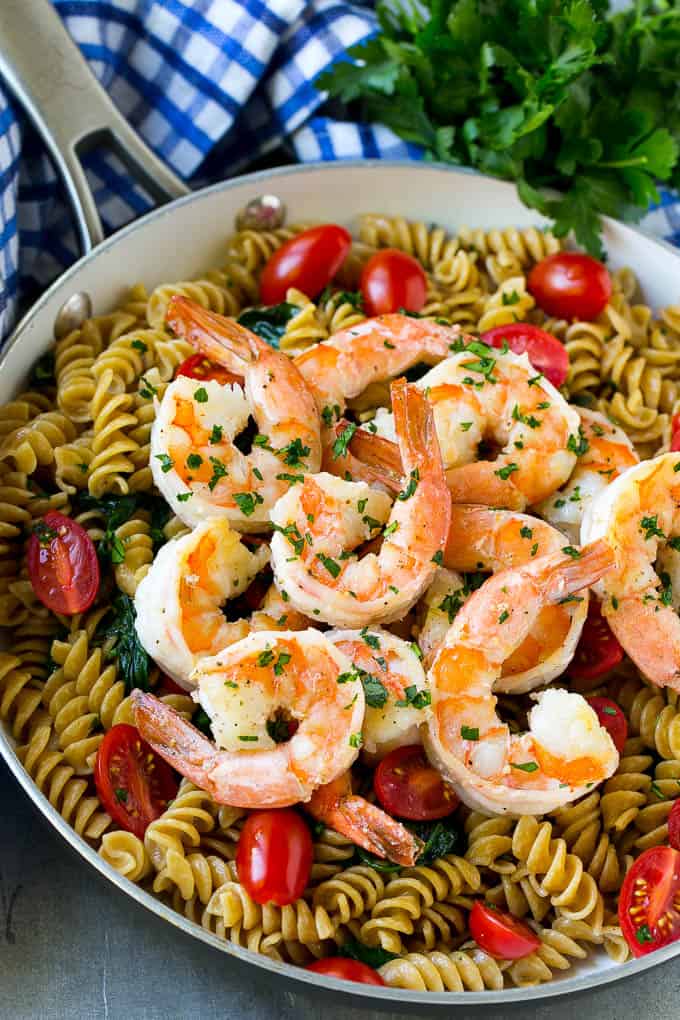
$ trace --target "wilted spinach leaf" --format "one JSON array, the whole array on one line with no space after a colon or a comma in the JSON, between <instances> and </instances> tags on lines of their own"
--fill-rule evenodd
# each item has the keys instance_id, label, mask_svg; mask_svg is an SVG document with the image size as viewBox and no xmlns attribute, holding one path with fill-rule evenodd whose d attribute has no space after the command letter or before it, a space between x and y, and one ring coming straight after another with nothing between
<instances>
[{"instance_id":1,"label":"wilted spinach leaf","mask_svg":"<svg viewBox=\"0 0 680 1020\"><path fill-rule=\"evenodd\" d=\"M146 691L149 687L149 657L139 641L135 627L136 613L133 600L128 596L122 593L114 599L111 608L112 617L108 617L98 636L104 639L109 638L116 639L109 656L116 660L120 676L124 680L127 693L136 688Z\"/></svg>"},{"instance_id":2,"label":"wilted spinach leaf","mask_svg":"<svg viewBox=\"0 0 680 1020\"><path fill-rule=\"evenodd\" d=\"M299 307L287 302L283 302L273 306L249 309L241 314L237 321L258 335L273 347L278 349L280 340L284 333L288 322L301 311Z\"/></svg>"},{"instance_id":3,"label":"wilted spinach leaf","mask_svg":"<svg viewBox=\"0 0 680 1020\"><path fill-rule=\"evenodd\" d=\"M396 954L391 953L381 947L370 947L362 943L355 939L351 939L340 947L338 951L338 955L361 962L374 969L378 968L384 964L396 958Z\"/></svg>"}]
</instances>

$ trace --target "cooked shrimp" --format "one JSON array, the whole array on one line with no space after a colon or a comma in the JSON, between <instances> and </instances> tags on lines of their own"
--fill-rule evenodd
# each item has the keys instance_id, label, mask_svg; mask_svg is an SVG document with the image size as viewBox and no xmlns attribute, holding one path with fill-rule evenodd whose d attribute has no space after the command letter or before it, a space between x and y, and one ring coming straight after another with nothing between
<instances>
[{"instance_id":1,"label":"cooked shrimp","mask_svg":"<svg viewBox=\"0 0 680 1020\"><path fill-rule=\"evenodd\" d=\"M405 477L403 493L391 506L388 496L373 490L366 484L343 481L329 474L308 475L275 503L271 516L275 531L271 545L273 571L279 588L286 591L295 609L340 627L362 627L379 621L386 624L402 617L417 600L430 582L449 529L450 506L430 408L421 393L401 379L392 384L392 397ZM368 552L360 559L353 551L363 542L378 537L389 513L389 522L382 533L383 540L379 552Z\"/></svg>"},{"instance_id":2,"label":"cooked shrimp","mask_svg":"<svg viewBox=\"0 0 680 1020\"><path fill-rule=\"evenodd\" d=\"M444 569L434 580L432 590L428 590L420 615L422 630L419 636L427 666L431 663L440 641L457 613L473 590L467 577L452 572L496 572L521 565L567 546L567 541L557 529L539 519L510 510L494 510L483 506L454 503L451 508L451 523L441 562ZM563 672L573 656L587 616L588 592L564 605L543 605L524 642L506 662L495 689L507 693L525 693L549 682ZM398 448L388 440L359 428L351 438L340 469L388 491L398 490L397 467L400 463ZM342 422L335 427L338 432L342 429Z\"/></svg>"},{"instance_id":3,"label":"cooked shrimp","mask_svg":"<svg viewBox=\"0 0 680 1020\"><path fill-rule=\"evenodd\" d=\"M248 634L250 628L247 620L227 621L221 609L228 601L244 593L256 576L269 562L269 550L265 544L250 550L225 519L214 519L199 526L188 534L170 541L159 550L149 571L138 587L135 598L137 635L144 648L165 672L184 688L190 688L189 675L200 658L217 652Z\"/></svg>"},{"instance_id":4,"label":"cooked shrimp","mask_svg":"<svg viewBox=\"0 0 680 1020\"><path fill-rule=\"evenodd\" d=\"M595 588L602 601L602 610L612 630L627 653L647 679L659 686L669 686L680 691L680 621L673 607L672 576L666 571L672 551L680 547L680 453L670 452L629 468L599 494L588 507L582 525L582 535L585 542L605 537L615 553L615 566Z\"/></svg>"},{"instance_id":5,"label":"cooked shrimp","mask_svg":"<svg viewBox=\"0 0 680 1020\"><path fill-rule=\"evenodd\" d=\"M438 364L415 384L425 392L434 410L435 422L448 484L454 502L477 503L520 510L549 496L569 478L576 462L579 417L552 384L534 370L526 356L493 349L478 340L464 348ZM387 416L377 416L375 427L384 438L390 438L391 426ZM479 450L482 443L491 444L494 450L489 459L480 459Z\"/></svg>"},{"instance_id":6,"label":"cooked shrimp","mask_svg":"<svg viewBox=\"0 0 680 1020\"><path fill-rule=\"evenodd\" d=\"M613 564L613 555L606 542L597 542L579 552L551 554L525 565L493 575L469 600L457 616L429 672L433 712L424 738L428 755L469 807L494 814L544 814L580 796L590 786L613 774L619 757L608 733L599 724L595 712L580 695L562 690L549 690L535 696L537 703L529 715L529 732L514 736L495 713L496 699L492 693L504 663L524 641L542 608L594 583Z\"/></svg>"},{"instance_id":7,"label":"cooked shrimp","mask_svg":"<svg viewBox=\"0 0 680 1020\"><path fill-rule=\"evenodd\" d=\"M174 296L169 305L166 320L173 330L199 348L206 356L245 377L244 387L210 380L204 382L181 376L170 383L161 401L151 435L151 464L155 483L180 518L192 527L209 517L224 516L239 530L253 532L269 528L269 509L279 497L307 471L317 471L321 465L320 420L312 394L290 359L232 320L210 313L183 297ZM259 428L250 453L244 454L234 440L246 427L251 415Z\"/></svg>"},{"instance_id":8,"label":"cooked shrimp","mask_svg":"<svg viewBox=\"0 0 680 1020\"><path fill-rule=\"evenodd\" d=\"M351 661L364 686L366 709L362 731L362 745L364 756L372 760L379 759L396 747L420 742L420 728L428 719L430 699L419 647L376 626L369 629L328 631L326 635Z\"/></svg>"},{"instance_id":9,"label":"cooked shrimp","mask_svg":"<svg viewBox=\"0 0 680 1020\"><path fill-rule=\"evenodd\" d=\"M387 858L396 863L410 867L414 865L424 844L402 824L374 805L352 793L351 776L348 771L329 784L316 790L306 808L312 816L381 858Z\"/></svg>"},{"instance_id":10,"label":"cooked shrimp","mask_svg":"<svg viewBox=\"0 0 680 1020\"><path fill-rule=\"evenodd\" d=\"M448 326L395 313L368 319L337 333L330 339L309 348L295 358L295 364L314 393L319 409L328 427L341 416L348 400L358 397L371 383L393 379L418 363L434 365L451 354L452 346L460 342L461 334L459 326Z\"/></svg>"},{"instance_id":11,"label":"cooked shrimp","mask_svg":"<svg viewBox=\"0 0 680 1020\"><path fill-rule=\"evenodd\" d=\"M639 463L639 458L629 438L623 430L612 423L601 413L578 407L578 413L581 420L577 446L578 461L566 485L532 508L534 512L562 531L574 543L579 543L581 522L588 506L594 498L627 468Z\"/></svg>"},{"instance_id":12,"label":"cooked shrimp","mask_svg":"<svg viewBox=\"0 0 680 1020\"><path fill-rule=\"evenodd\" d=\"M202 659L190 677L197 688L194 695L210 718L216 744L151 695L133 692L135 720L143 738L170 764L219 803L248 808L281 807L309 800L314 790L334 780L349 768L358 754L364 711L364 696L361 681L351 675L341 684L338 679L351 671L351 663L322 633L310 629L304 632L254 633L210 658ZM298 724L291 737L289 722Z\"/></svg>"}]
</instances>

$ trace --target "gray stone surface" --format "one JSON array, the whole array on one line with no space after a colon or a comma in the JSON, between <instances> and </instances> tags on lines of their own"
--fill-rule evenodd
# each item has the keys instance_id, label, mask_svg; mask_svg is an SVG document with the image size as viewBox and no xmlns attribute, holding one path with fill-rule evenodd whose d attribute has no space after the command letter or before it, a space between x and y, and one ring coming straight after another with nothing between
<instances>
[{"instance_id":1,"label":"gray stone surface","mask_svg":"<svg viewBox=\"0 0 680 1020\"><path fill-rule=\"evenodd\" d=\"M339 1020L350 1015L359 1020L376 1020L396 1015L357 1007L349 999L304 993L226 957L193 940L148 913L91 872L46 825L0 763L0 1020L166 1020L189 1017L193 1020L300 1020ZM680 1016L680 959L635 978L589 993L518 1008L455 1009L456 1018L534 1017L538 1020L678 1020ZM446 1016L440 1010L429 1016Z\"/></svg>"}]
</instances>

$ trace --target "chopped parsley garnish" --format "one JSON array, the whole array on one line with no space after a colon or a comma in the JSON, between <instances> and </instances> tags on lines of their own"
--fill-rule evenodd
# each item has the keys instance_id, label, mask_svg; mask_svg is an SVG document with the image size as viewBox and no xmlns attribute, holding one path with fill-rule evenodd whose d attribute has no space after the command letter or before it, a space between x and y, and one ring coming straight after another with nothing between
<instances>
[{"instance_id":1,"label":"chopped parsley garnish","mask_svg":"<svg viewBox=\"0 0 680 1020\"><path fill-rule=\"evenodd\" d=\"M173 460L169 455L165 454L154 455L155 457L160 463L162 472L167 473L173 468L174 464Z\"/></svg>"},{"instance_id":2,"label":"chopped parsley garnish","mask_svg":"<svg viewBox=\"0 0 680 1020\"><path fill-rule=\"evenodd\" d=\"M299 436L275 452L278 456L282 457L285 464L292 467L298 467L304 463L304 458L308 457L310 453L310 447L304 446Z\"/></svg>"},{"instance_id":3,"label":"chopped parsley garnish","mask_svg":"<svg viewBox=\"0 0 680 1020\"><path fill-rule=\"evenodd\" d=\"M640 522L640 530L645 532L645 540L649 540L653 537L665 538L665 536L662 530L658 526L658 516L656 515L643 517Z\"/></svg>"},{"instance_id":4,"label":"chopped parsley garnish","mask_svg":"<svg viewBox=\"0 0 680 1020\"><path fill-rule=\"evenodd\" d=\"M223 427L218 425L213 425L209 438L209 443L214 445L222 441L223 435Z\"/></svg>"},{"instance_id":5,"label":"chopped parsley garnish","mask_svg":"<svg viewBox=\"0 0 680 1020\"><path fill-rule=\"evenodd\" d=\"M257 493L234 493L233 497L240 511L246 516L251 516L255 511L256 507L264 502L263 497Z\"/></svg>"},{"instance_id":6,"label":"chopped parsley garnish","mask_svg":"<svg viewBox=\"0 0 680 1020\"><path fill-rule=\"evenodd\" d=\"M520 469L516 463L510 463L499 469L493 473L503 480L508 480L509 476Z\"/></svg>"},{"instance_id":7,"label":"chopped parsley garnish","mask_svg":"<svg viewBox=\"0 0 680 1020\"><path fill-rule=\"evenodd\" d=\"M574 559L579 559L581 556L581 552L577 549L570 545L568 545L564 547L563 546L561 551L566 555Z\"/></svg>"},{"instance_id":8,"label":"chopped parsley garnish","mask_svg":"<svg viewBox=\"0 0 680 1020\"><path fill-rule=\"evenodd\" d=\"M316 558L320 561L333 578L337 578L341 572L341 567L334 559L322 553L320 554L316 554Z\"/></svg>"},{"instance_id":9,"label":"chopped parsley garnish","mask_svg":"<svg viewBox=\"0 0 680 1020\"><path fill-rule=\"evenodd\" d=\"M209 461L213 468L213 473L208 483L210 491L213 491L221 478L226 477L228 474L227 470L223 463L217 458L210 456ZM234 498L239 506L238 496L235 495ZM262 499L258 497L261 503Z\"/></svg>"},{"instance_id":10,"label":"chopped parsley garnish","mask_svg":"<svg viewBox=\"0 0 680 1020\"><path fill-rule=\"evenodd\" d=\"M369 633L365 627L360 632L360 636L367 646L375 650L380 650L380 643L379 638L377 635Z\"/></svg>"},{"instance_id":11,"label":"chopped parsley garnish","mask_svg":"<svg viewBox=\"0 0 680 1020\"><path fill-rule=\"evenodd\" d=\"M567 449L580 457L584 455L589 450L589 444L584 432L583 427L579 425L579 432L578 437L571 434L568 439L567 444Z\"/></svg>"},{"instance_id":12,"label":"chopped parsley garnish","mask_svg":"<svg viewBox=\"0 0 680 1020\"><path fill-rule=\"evenodd\" d=\"M117 788L114 790L117 801L124 803L126 803L128 799L128 791L122 788Z\"/></svg>"},{"instance_id":13,"label":"chopped parsley garnish","mask_svg":"<svg viewBox=\"0 0 680 1020\"><path fill-rule=\"evenodd\" d=\"M346 456L348 446L358 427L355 423L349 423L335 441L332 448L332 455L333 459L338 459L339 457Z\"/></svg>"},{"instance_id":14,"label":"chopped parsley garnish","mask_svg":"<svg viewBox=\"0 0 680 1020\"><path fill-rule=\"evenodd\" d=\"M533 529L525 525L521 527L520 532L520 537L530 539L533 537Z\"/></svg>"},{"instance_id":15,"label":"chopped parsley garnish","mask_svg":"<svg viewBox=\"0 0 680 1020\"><path fill-rule=\"evenodd\" d=\"M349 745L354 748L360 748L363 742L361 733L357 732L350 735L349 740Z\"/></svg>"},{"instance_id":16,"label":"chopped parsley garnish","mask_svg":"<svg viewBox=\"0 0 680 1020\"><path fill-rule=\"evenodd\" d=\"M528 773L532 773L538 770L539 767L537 763L533 761L530 761L522 763L510 763L512 767L518 770Z\"/></svg>"},{"instance_id":17,"label":"chopped parsley garnish","mask_svg":"<svg viewBox=\"0 0 680 1020\"><path fill-rule=\"evenodd\" d=\"M259 738L255 735L239 735L238 739L243 742L257 742Z\"/></svg>"},{"instance_id":18,"label":"chopped parsley garnish","mask_svg":"<svg viewBox=\"0 0 680 1020\"><path fill-rule=\"evenodd\" d=\"M335 419L339 418L340 414L340 408L338 404L331 406L325 406L320 414L325 425L330 428L333 424Z\"/></svg>"},{"instance_id":19,"label":"chopped parsley garnish","mask_svg":"<svg viewBox=\"0 0 680 1020\"><path fill-rule=\"evenodd\" d=\"M208 395L207 390L203 387L199 387L193 394L195 400L199 403L206 403L208 400Z\"/></svg>"},{"instance_id":20,"label":"chopped parsley garnish","mask_svg":"<svg viewBox=\"0 0 680 1020\"><path fill-rule=\"evenodd\" d=\"M461 726L461 736L463 740L479 741L479 728L475 727Z\"/></svg>"},{"instance_id":21,"label":"chopped parsley garnish","mask_svg":"<svg viewBox=\"0 0 680 1020\"><path fill-rule=\"evenodd\" d=\"M416 685L410 685L405 687L403 692L404 696L404 700L397 700L395 703L397 707L413 707L418 710L422 710L431 704L431 695L429 691L425 690L419 690Z\"/></svg>"},{"instance_id":22,"label":"chopped parsley garnish","mask_svg":"<svg viewBox=\"0 0 680 1020\"><path fill-rule=\"evenodd\" d=\"M417 468L410 472L409 482L405 490L399 492L397 498L399 501L405 501L411 497L416 491L419 480L419 472Z\"/></svg>"},{"instance_id":23,"label":"chopped parsley garnish","mask_svg":"<svg viewBox=\"0 0 680 1020\"><path fill-rule=\"evenodd\" d=\"M436 564L436 565L441 566L443 562L443 550L438 550L434 555L430 561Z\"/></svg>"},{"instance_id":24,"label":"chopped parsley garnish","mask_svg":"<svg viewBox=\"0 0 680 1020\"><path fill-rule=\"evenodd\" d=\"M194 453L190 453L187 458L187 466L191 469L199 469L203 462L203 459L200 454Z\"/></svg>"},{"instance_id":25,"label":"chopped parsley garnish","mask_svg":"<svg viewBox=\"0 0 680 1020\"><path fill-rule=\"evenodd\" d=\"M503 624L508 620L510 615L509 611L505 610L499 615L498 622L499 624Z\"/></svg>"},{"instance_id":26,"label":"chopped parsley garnish","mask_svg":"<svg viewBox=\"0 0 680 1020\"><path fill-rule=\"evenodd\" d=\"M270 649L266 649L258 655L257 660L257 665L261 667L265 667L269 665L273 662L274 658L274 652Z\"/></svg>"},{"instance_id":27,"label":"chopped parsley garnish","mask_svg":"<svg viewBox=\"0 0 680 1020\"><path fill-rule=\"evenodd\" d=\"M177 500L181 502L186 502L192 497L193 493L191 492L184 492L186 493L181 493L176 496Z\"/></svg>"},{"instance_id":28,"label":"chopped parsley garnish","mask_svg":"<svg viewBox=\"0 0 680 1020\"><path fill-rule=\"evenodd\" d=\"M285 667L290 661L292 657L290 653L284 652L280 652L274 665L274 671L275 675L280 676L283 674Z\"/></svg>"}]
</instances>

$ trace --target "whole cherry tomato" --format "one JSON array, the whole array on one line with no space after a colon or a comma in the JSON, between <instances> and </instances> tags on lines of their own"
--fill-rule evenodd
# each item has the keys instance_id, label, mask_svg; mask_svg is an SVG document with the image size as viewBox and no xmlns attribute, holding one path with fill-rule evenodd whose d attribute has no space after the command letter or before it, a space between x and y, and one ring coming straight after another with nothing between
<instances>
[{"instance_id":1,"label":"whole cherry tomato","mask_svg":"<svg viewBox=\"0 0 680 1020\"><path fill-rule=\"evenodd\" d=\"M609 698L601 696L591 696L586 699L597 714L601 726L607 730L619 754L621 755L628 735L628 726L626 718L620 707Z\"/></svg>"},{"instance_id":2,"label":"whole cherry tomato","mask_svg":"<svg viewBox=\"0 0 680 1020\"><path fill-rule=\"evenodd\" d=\"M524 322L519 322L503 326L495 327L481 334L481 340L493 347L500 348L505 341L511 351L517 354L527 353L533 367L542 374L554 385L559 387L566 381L569 365L569 358L565 347L556 337L540 328Z\"/></svg>"},{"instance_id":3,"label":"whole cherry tomato","mask_svg":"<svg viewBox=\"0 0 680 1020\"><path fill-rule=\"evenodd\" d=\"M99 587L100 575L97 554L93 543L86 531L72 519L55 511L50 511L34 528L28 543L27 562L29 576L35 595L47 608L56 613L71 615L82 612L89 608L95 599Z\"/></svg>"},{"instance_id":4,"label":"whole cherry tomato","mask_svg":"<svg viewBox=\"0 0 680 1020\"><path fill-rule=\"evenodd\" d=\"M567 672L573 677L580 680L594 680L610 670L623 660L623 649L609 627L607 621L602 614L599 601L591 596L586 621L574 657Z\"/></svg>"},{"instance_id":5,"label":"whole cherry tomato","mask_svg":"<svg viewBox=\"0 0 680 1020\"><path fill-rule=\"evenodd\" d=\"M212 362L201 353L197 353L187 358L177 369L175 377L184 376L194 379L207 380L214 380L224 385L229 383L243 385L244 381L242 377L229 371L225 368Z\"/></svg>"},{"instance_id":6,"label":"whole cherry tomato","mask_svg":"<svg viewBox=\"0 0 680 1020\"><path fill-rule=\"evenodd\" d=\"M423 268L415 258L400 250L387 248L378 252L370 258L364 267L361 275L360 286L366 312L370 316L392 313L403 309L410 312L419 312L425 304L427 291L427 281Z\"/></svg>"},{"instance_id":7,"label":"whole cherry tomato","mask_svg":"<svg viewBox=\"0 0 680 1020\"><path fill-rule=\"evenodd\" d=\"M528 289L539 305L548 314L558 318L588 320L595 319L603 310L610 298L612 290L611 278L606 268L602 263L588 255L572 252L559 252L543 259L532 268L527 279Z\"/></svg>"},{"instance_id":8,"label":"whole cherry tomato","mask_svg":"<svg viewBox=\"0 0 680 1020\"><path fill-rule=\"evenodd\" d=\"M480 900L476 900L470 913L469 924L471 935L480 947L491 956L504 959L519 959L532 953L540 947L540 939L527 925L510 914L501 911L484 903Z\"/></svg>"},{"instance_id":9,"label":"whole cherry tomato","mask_svg":"<svg viewBox=\"0 0 680 1020\"><path fill-rule=\"evenodd\" d=\"M94 780L100 800L108 813L117 825L142 839L149 824L160 816L177 793L178 783L172 768L142 739L136 727L126 724L117 724L109 730L99 748L94 771Z\"/></svg>"},{"instance_id":10,"label":"whole cherry tomato","mask_svg":"<svg viewBox=\"0 0 680 1020\"><path fill-rule=\"evenodd\" d=\"M623 932L634 956L638 957L676 941L680 935L680 852L670 847L659 846L645 850L634 862L626 875L619 896L619 919Z\"/></svg>"},{"instance_id":11,"label":"whole cherry tomato","mask_svg":"<svg viewBox=\"0 0 680 1020\"><path fill-rule=\"evenodd\" d=\"M674 802L668 818L668 837L670 846L676 850L680 851L680 799Z\"/></svg>"},{"instance_id":12,"label":"whole cherry tomato","mask_svg":"<svg viewBox=\"0 0 680 1020\"><path fill-rule=\"evenodd\" d=\"M312 864L313 850L312 840L308 826L295 811L286 809L257 811L249 815L242 829L237 849L236 860L239 880L255 902L262 904L272 901L279 906L290 904L300 897L308 882Z\"/></svg>"},{"instance_id":13,"label":"whole cherry tomato","mask_svg":"<svg viewBox=\"0 0 680 1020\"><path fill-rule=\"evenodd\" d=\"M318 960L306 967L313 972L363 984L386 985L379 973L364 963L343 957L330 957Z\"/></svg>"},{"instance_id":14,"label":"whole cherry tomato","mask_svg":"<svg viewBox=\"0 0 680 1020\"><path fill-rule=\"evenodd\" d=\"M379 764L374 773L374 788L376 796L387 812L402 818L417 821L434 820L451 814L459 804L459 799L453 790L443 779L439 772L431 766L420 745L410 745L397 748L388 754Z\"/></svg>"},{"instance_id":15,"label":"whole cherry tomato","mask_svg":"<svg viewBox=\"0 0 680 1020\"><path fill-rule=\"evenodd\" d=\"M297 288L311 298L316 297L333 278L346 258L351 246L351 236L347 230L335 224L327 224L308 229L290 239L274 252L264 267L260 279L260 292L262 301L267 305L274 305L284 301L288 288Z\"/></svg>"}]
</instances>

